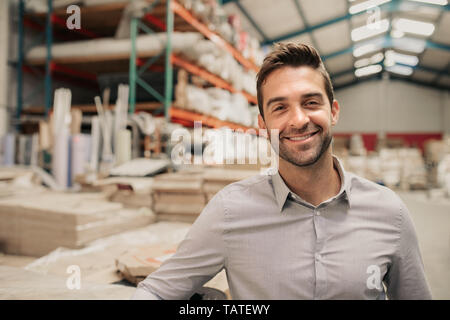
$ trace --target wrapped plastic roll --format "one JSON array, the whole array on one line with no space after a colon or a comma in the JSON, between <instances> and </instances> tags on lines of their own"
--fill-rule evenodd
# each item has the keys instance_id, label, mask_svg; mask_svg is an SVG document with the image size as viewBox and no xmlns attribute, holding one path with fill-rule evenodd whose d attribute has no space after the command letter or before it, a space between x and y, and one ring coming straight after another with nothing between
<instances>
[{"instance_id":1,"label":"wrapped plastic roll","mask_svg":"<svg viewBox=\"0 0 450 320\"><path fill-rule=\"evenodd\" d=\"M69 180L69 128L66 126L64 126L58 130L58 134L54 136L54 141L52 153L52 172L55 179L59 187L63 188L63 189L67 188Z\"/></svg>"},{"instance_id":2,"label":"wrapped plastic roll","mask_svg":"<svg viewBox=\"0 0 450 320\"><path fill-rule=\"evenodd\" d=\"M9 133L2 137L2 141L3 165L7 166L11 166L15 164L15 147L16 145L15 140L16 142L15 136L13 133Z\"/></svg>"},{"instance_id":3,"label":"wrapped plastic roll","mask_svg":"<svg viewBox=\"0 0 450 320\"><path fill-rule=\"evenodd\" d=\"M191 85L187 85L186 88L186 95L187 105L188 109L190 109L198 112L204 114L209 114L211 109L210 104L209 97L206 91L205 90Z\"/></svg>"},{"instance_id":4,"label":"wrapped plastic roll","mask_svg":"<svg viewBox=\"0 0 450 320\"><path fill-rule=\"evenodd\" d=\"M240 123L246 126L250 126L252 123L252 116L249 109L247 99L243 95L239 93L234 93L236 94L232 94L231 103L234 109L232 113L231 112L231 117L230 121L238 123Z\"/></svg>"},{"instance_id":5,"label":"wrapped plastic roll","mask_svg":"<svg viewBox=\"0 0 450 320\"><path fill-rule=\"evenodd\" d=\"M109 59L128 59L131 51L131 39L103 38L99 39L58 43L52 45L52 56L55 61L61 60L80 61L103 61ZM158 54L165 48L167 37L166 32L146 35L141 35L137 37L136 45L137 51L139 56L154 56ZM172 47L174 52L182 52L188 48L193 47L202 39L202 35L194 32L174 32L172 35ZM30 49L26 55L26 61L33 63L42 63L46 60L47 49L45 45L40 45Z\"/></svg>"},{"instance_id":6,"label":"wrapped plastic roll","mask_svg":"<svg viewBox=\"0 0 450 320\"><path fill-rule=\"evenodd\" d=\"M229 100L231 97L231 93L228 91L223 89L212 87L211 88L207 88L206 90L208 94L212 99L221 100Z\"/></svg>"},{"instance_id":7,"label":"wrapped plastic roll","mask_svg":"<svg viewBox=\"0 0 450 320\"><path fill-rule=\"evenodd\" d=\"M118 165L122 164L131 160L131 133L129 130L123 129L121 130L120 130L117 137L116 148L116 165Z\"/></svg>"},{"instance_id":8,"label":"wrapped plastic roll","mask_svg":"<svg viewBox=\"0 0 450 320\"><path fill-rule=\"evenodd\" d=\"M91 143L91 136L86 134L76 134L72 136L71 171L71 176L72 174L71 180L74 181L77 175L80 175L86 173L90 157Z\"/></svg>"}]
</instances>

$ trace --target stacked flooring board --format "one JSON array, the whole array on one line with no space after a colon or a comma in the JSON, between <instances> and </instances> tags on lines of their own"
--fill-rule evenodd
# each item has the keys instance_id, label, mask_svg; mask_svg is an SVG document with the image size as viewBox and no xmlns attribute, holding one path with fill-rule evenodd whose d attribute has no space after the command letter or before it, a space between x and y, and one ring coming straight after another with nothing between
<instances>
[{"instance_id":1,"label":"stacked flooring board","mask_svg":"<svg viewBox=\"0 0 450 320\"><path fill-rule=\"evenodd\" d=\"M115 191L110 196L109 200L113 202L117 202L122 204L126 207L135 208L146 207L151 209L153 204L152 197L153 178L147 177L112 177L104 179L98 180L93 183L93 185L98 186L105 187L113 185L117 187Z\"/></svg>"},{"instance_id":2,"label":"stacked flooring board","mask_svg":"<svg viewBox=\"0 0 450 320\"><path fill-rule=\"evenodd\" d=\"M204 182L203 187L206 197L208 203L214 195L222 189L229 184L245 179L254 175L258 174L258 171L252 170L240 170L218 169L208 169L204 171L203 178Z\"/></svg>"},{"instance_id":3,"label":"stacked flooring board","mask_svg":"<svg viewBox=\"0 0 450 320\"><path fill-rule=\"evenodd\" d=\"M98 284L85 281L81 278L80 289L71 289L67 286L68 274L64 276L48 275L44 275L34 272L25 270L21 268L8 266L0 266L0 300L61 300L126 300L130 299L135 291L135 288L121 285L103 284Z\"/></svg>"},{"instance_id":4,"label":"stacked flooring board","mask_svg":"<svg viewBox=\"0 0 450 320\"><path fill-rule=\"evenodd\" d=\"M158 220L189 222L193 222L201 212L208 202L216 193L229 184L249 177L260 173L255 170L239 170L216 168L203 168L202 170L184 171L159 175L154 178L153 187L153 193L154 211L157 215Z\"/></svg>"},{"instance_id":5,"label":"stacked flooring board","mask_svg":"<svg viewBox=\"0 0 450 320\"><path fill-rule=\"evenodd\" d=\"M85 247L81 249L58 248L47 255L33 261L25 266L26 270L42 275L63 276L67 277L67 268L72 265L79 265L82 282L107 285L126 279L130 282L136 284L158 268L176 249L187 233L192 224L175 222L158 222L142 228L128 231L93 241ZM203 286L221 291L229 298L229 292L225 274L223 270ZM19 298L19 292L15 292Z\"/></svg>"},{"instance_id":6,"label":"stacked flooring board","mask_svg":"<svg viewBox=\"0 0 450 320\"><path fill-rule=\"evenodd\" d=\"M117 258L116 261L117 268L124 278L137 285L141 281L145 279L148 275L155 271L168 259L176 252L176 246L167 244L156 244L154 245L141 247L132 249ZM204 287L216 289L223 293L223 299L227 298L231 299L226 278L225 271L222 270L208 282L204 284Z\"/></svg>"},{"instance_id":7,"label":"stacked flooring board","mask_svg":"<svg viewBox=\"0 0 450 320\"><path fill-rule=\"evenodd\" d=\"M177 244L182 241L191 225L187 223L167 222L160 222L151 224L142 228L135 229L116 234L96 240L88 244L82 249L59 248L46 255L35 260L26 265L25 269L43 274L50 274L62 276L67 275L66 271L69 266L74 265L78 265L83 279L92 283L109 284L123 280L125 278L116 265L116 259L130 251L144 246L165 245L176 248Z\"/></svg>"},{"instance_id":8,"label":"stacked flooring board","mask_svg":"<svg viewBox=\"0 0 450 320\"><path fill-rule=\"evenodd\" d=\"M158 175L154 178L153 191L154 210L157 215L157 221L170 221L193 222L201 212L206 204L206 199L202 187L202 172L185 172L170 173Z\"/></svg>"},{"instance_id":9,"label":"stacked flooring board","mask_svg":"<svg viewBox=\"0 0 450 320\"><path fill-rule=\"evenodd\" d=\"M31 194L0 199L0 251L8 253L36 256L41 256L59 247L78 248L93 240L130 229L144 226L154 221L154 216L150 209L125 209L122 204L110 202L103 198L105 194L70 194L59 192L43 192L36 194Z\"/></svg>"},{"instance_id":10,"label":"stacked flooring board","mask_svg":"<svg viewBox=\"0 0 450 320\"><path fill-rule=\"evenodd\" d=\"M121 275L130 282L136 285L150 274L158 269L162 263L172 256L176 251L176 245L160 243L141 247L133 248L116 258L116 266Z\"/></svg>"}]
</instances>

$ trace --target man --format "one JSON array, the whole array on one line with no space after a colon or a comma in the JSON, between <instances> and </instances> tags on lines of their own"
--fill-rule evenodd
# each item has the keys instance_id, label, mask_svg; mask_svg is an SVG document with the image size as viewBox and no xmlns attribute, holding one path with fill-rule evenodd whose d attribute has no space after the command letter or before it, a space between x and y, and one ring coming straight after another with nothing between
<instances>
[{"instance_id":1,"label":"man","mask_svg":"<svg viewBox=\"0 0 450 320\"><path fill-rule=\"evenodd\" d=\"M231 295L235 299L386 299L386 293L389 299L430 299L431 295L426 279L416 236L407 208L393 191L345 171L338 159L331 154L331 128L338 122L340 106L333 96L332 84L319 55L312 46L292 44L279 44L266 58L257 77L258 106L260 111L259 124L261 129L279 129L279 166L276 175L259 175L227 186L212 199L195 222L174 256L139 284L134 299L187 299L201 286L224 268L226 272Z\"/></svg>"}]
</instances>

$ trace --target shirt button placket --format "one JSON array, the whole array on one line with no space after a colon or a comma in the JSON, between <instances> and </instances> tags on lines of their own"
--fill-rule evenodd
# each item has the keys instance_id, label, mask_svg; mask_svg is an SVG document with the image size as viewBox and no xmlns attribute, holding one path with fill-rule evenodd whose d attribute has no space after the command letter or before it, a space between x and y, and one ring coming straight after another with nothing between
<instances>
[{"instance_id":1,"label":"shirt button placket","mask_svg":"<svg viewBox=\"0 0 450 320\"><path fill-rule=\"evenodd\" d=\"M321 214L320 210L317 208L314 209L314 214L313 218L314 222L314 226L316 234L316 250L314 258L315 260L316 285L315 292L315 299L321 299L323 296L325 284L325 278L326 278L324 266L322 262L322 257L321 253L323 248L323 236L324 236L322 227Z\"/></svg>"}]
</instances>

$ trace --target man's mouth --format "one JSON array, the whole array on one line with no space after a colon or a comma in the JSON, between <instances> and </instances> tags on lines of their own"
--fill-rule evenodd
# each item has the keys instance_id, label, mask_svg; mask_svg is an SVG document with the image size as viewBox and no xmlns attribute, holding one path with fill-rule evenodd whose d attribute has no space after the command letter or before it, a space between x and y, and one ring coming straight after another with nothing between
<instances>
[{"instance_id":1,"label":"man's mouth","mask_svg":"<svg viewBox=\"0 0 450 320\"><path fill-rule=\"evenodd\" d=\"M310 133L299 135L291 136L283 137L291 141L303 141L308 139L313 136L321 130L318 130Z\"/></svg>"}]
</instances>

